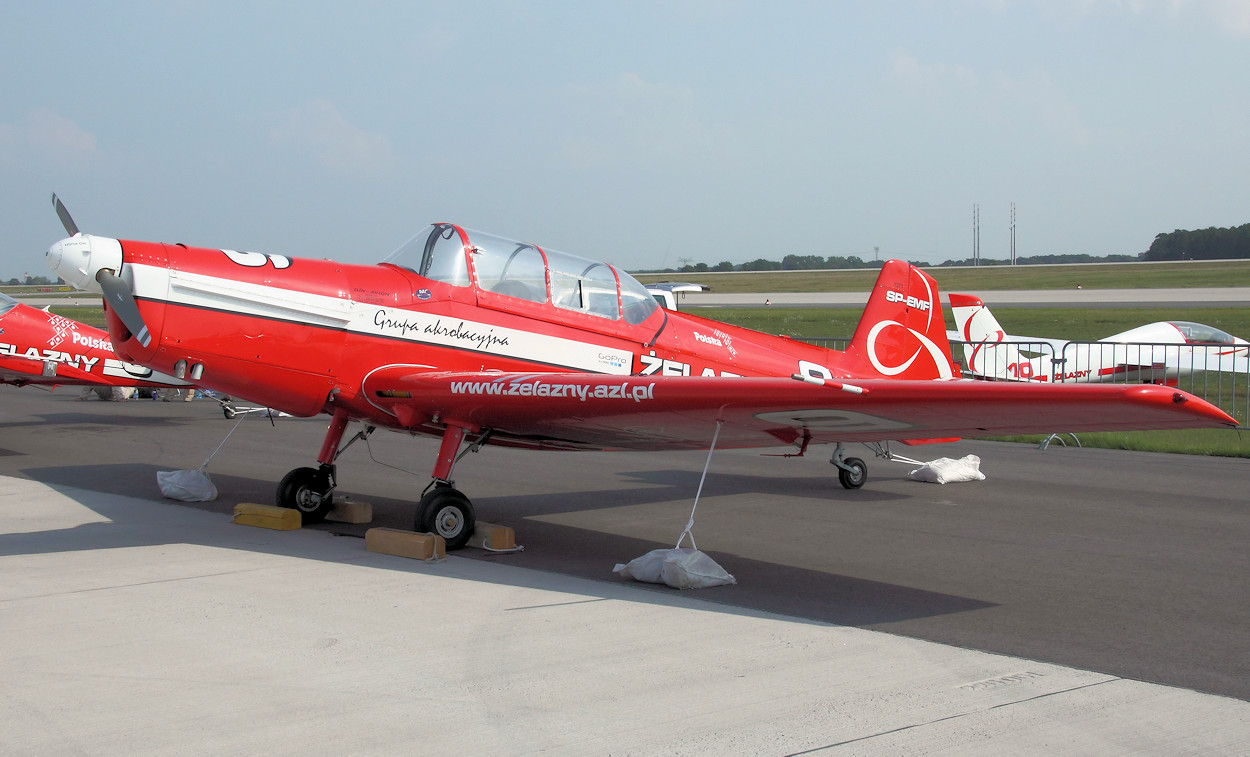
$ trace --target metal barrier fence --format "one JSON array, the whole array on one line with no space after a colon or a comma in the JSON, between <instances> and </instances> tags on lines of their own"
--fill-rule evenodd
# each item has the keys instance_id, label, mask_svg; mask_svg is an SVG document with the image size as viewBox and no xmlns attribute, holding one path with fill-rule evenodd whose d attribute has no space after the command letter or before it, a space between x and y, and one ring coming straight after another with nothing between
<instances>
[{"instance_id":1,"label":"metal barrier fence","mask_svg":"<svg viewBox=\"0 0 1250 757\"><path fill-rule=\"evenodd\" d=\"M1043 380L1054 383L1092 382L1097 383L1152 383L1174 386L1217 405L1243 425L1250 424L1250 358L1244 348L1236 350L1228 345L1142 343L1066 342L1056 340L981 344L951 341L952 355L964 375L1003 380ZM845 338L811 338L804 341L833 349L844 349L850 340Z\"/></svg>"}]
</instances>

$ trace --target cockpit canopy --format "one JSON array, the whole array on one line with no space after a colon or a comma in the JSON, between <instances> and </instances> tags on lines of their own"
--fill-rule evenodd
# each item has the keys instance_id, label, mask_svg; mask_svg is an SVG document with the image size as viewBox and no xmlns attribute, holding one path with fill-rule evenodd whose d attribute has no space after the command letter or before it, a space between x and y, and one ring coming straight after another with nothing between
<instances>
[{"instance_id":1,"label":"cockpit canopy","mask_svg":"<svg viewBox=\"0 0 1250 757\"><path fill-rule=\"evenodd\" d=\"M405 268L427 278L457 286L475 286L481 290L536 303L549 303L559 308L632 324L640 323L659 307L645 287L627 273L607 264L445 223L430 225L389 256L382 262Z\"/></svg>"},{"instance_id":2,"label":"cockpit canopy","mask_svg":"<svg viewBox=\"0 0 1250 757\"><path fill-rule=\"evenodd\" d=\"M0 292L0 317L6 314L19 304L18 301Z\"/></svg>"},{"instance_id":3,"label":"cockpit canopy","mask_svg":"<svg viewBox=\"0 0 1250 757\"><path fill-rule=\"evenodd\" d=\"M1201 344L1217 344L1232 345L1237 343L1237 339L1226 332L1208 325L1184 321L1174 321L1169 323L1180 331L1184 336L1186 343Z\"/></svg>"}]
</instances>

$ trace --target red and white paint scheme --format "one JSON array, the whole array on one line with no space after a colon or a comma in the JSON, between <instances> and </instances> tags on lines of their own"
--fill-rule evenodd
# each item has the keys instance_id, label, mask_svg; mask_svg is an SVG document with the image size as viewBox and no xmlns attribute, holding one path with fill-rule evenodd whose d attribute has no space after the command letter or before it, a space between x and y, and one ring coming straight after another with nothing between
<instances>
[{"instance_id":1,"label":"red and white paint scheme","mask_svg":"<svg viewBox=\"0 0 1250 757\"><path fill-rule=\"evenodd\" d=\"M52 387L60 385L87 385L129 387L186 388L191 384L143 366L121 360L113 350L107 332L21 303L0 292L0 383Z\"/></svg>"},{"instance_id":2,"label":"red and white paint scheme","mask_svg":"<svg viewBox=\"0 0 1250 757\"><path fill-rule=\"evenodd\" d=\"M1070 342L1048 338L1007 335L995 317L980 298L963 294L949 294L950 301L957 328L950 338L963 340L966 374L984 379L1060 383L1150 383L1176 386L1178 379L1197 372L1211 371L1250 374L1249 343L1211 326L1183 321L1153 322L1094 342ZM1035 354L1026 356L1021 349Z\"/></svg>"},{"instance_id":3,"label":"red and white paint scheme","mask_svg":"<svg viewBox=\"0 0 1250 757\"><path fill-rule=\"evenodd\" d=\"M322 519L332 504L337 456L350 421L365 426L348 444L377 427L442 436L431 483L417 510L415 529L440 533L454 550L473 532L474 509L450 478L461 448L495 444L553 450L610 449L655 450L795 446L801 454L812 442L838 443L832 459L844 487L857 489L867 477L864 461L843 456L843 442L948 439L966 434L1236 425L1229 416L1203 400L1159 387L1059 387L959 381L952 362L935 281L902 261L886 262L848 350L839 352L660 308L642 284L611 265L443 223L430 225L378 265L351 265L330 261L81 235L54 197L70 237L51 246L47 261L69 284L104 292L112 342L127 359L300 417L326 413L332 418L315 466L290 471L278 487L278 504L300 509L308 520Z\"/></svg>"}]
</instances>

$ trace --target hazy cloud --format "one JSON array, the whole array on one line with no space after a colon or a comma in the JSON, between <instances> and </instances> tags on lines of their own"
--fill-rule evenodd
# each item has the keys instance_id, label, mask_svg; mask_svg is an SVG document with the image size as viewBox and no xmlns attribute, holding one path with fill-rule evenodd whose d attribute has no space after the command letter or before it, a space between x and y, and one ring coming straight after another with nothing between
<instances>
[{"instance_id":1,"label":"hazy cloud","mask_svg":"<svg viewBox=\"0 0 1250 757\"><path fill-rule=\"evenodd\" d=\"M0 163L11 164L24 160L49 161L62 167L81 167L95 162L99 157L96 137L72 120L46 108L38 108L16 123L0 123Z\"/></svg>"},{"instance_id":2,"label":"hazy cloud","mask_svg":"<svg viewBox=\"0 0 1250 757\"><path fill-rule=\"evenodd\" d=\"M1211 11L1217 23L1227 32L1240 37L1250 37L1250 4L1244 0L1210 0Z\"/></svg>"},{"instance_id":3,"label":"hazy cloud","mask_svg":"<svg viewBox=\"0 0 1250 757\"><path fill-rule=\"evenodd\" d=\"M937 104L949 111L953 104L970 118L991 117L998 121L1026 126L1036 123L1043 125L1050 134L1063 140L1083 145L1090 141L1090 134L1083 124L1079 111L1067 93L1048 74L1038 71L1016 76L997 69L983 74L960 64L922 62L905 49L895 49L888 65L889 79L908 97Z\"/></svg>"},{"instance_id":4,"label":"hazy cloud","mask_svg":"<svg viewBox=\"0 0 1250 757\"><path fill-rule=\"evenodd\" d=\"M1204 17L1225 32L1235 36L1250 36L1250 3L1245 0L967 0L966 5L1000 14L1008 12L1013 5L1035 6L1049 17L1075 20L1096 15L1159 17L1169 21L1184 16Z\"/></svg>"},{"instance_id":5,"label":"hazy cloud","mask_svg":"<svg viewBox=\"0 0 1250 757\"><path fill-rule=\"evenodd\" d=\"M966 91L973 91L979 85L979 78L975 72L969 68L961 65L938 63L923 63L906 50L897 47L891 54L889 66L889 75L898 84L917 92L945 94L948 90L955 89Z\"/></svg>"},{"instance_id":6,"label":"hazy cloud","mask_svg":"<svg viewBox=\"0 0 1250 757\"><path fill-rule=\"evenodd\" d=\"M1020 78L1015 78L1004 75L996 75L993 79L1004 98L1017 113L1017 117L1024 120L1035 119L1053 135L1063 140L1083 145L1091 142L1091 135L1082 120L1079 110L1064 90L1046 74L1037 71Z\"/></svg>"},{"instance_id":7,"label":"hazy cloud","mask_svg":"<svg viewBox=\"0 0 1250 757\"><path fill-rule=\"evenodd\" d=\"M693 90L688 86L648 82L634 73L625 73L596 85L570 85L564 89L565 106L569 111L566 122L572 125L562 141L559 150L561 159L572 168L579 170L626 164L684 163L699 156L722 151L727 139L725 127L709 124L699 115L697 99Z\"/></svg>"},{"instance_id":8,"label":"hazy cloud","mask_svg":"<svg viewBox=\"0 0 1250 757\"><path fill-rule=\"evenodd\" d=\"M387 173L396 160L390 140L383 134L367 131L349 122L329 100L319 99L278 115L269 131L271 141L285 148L311 155L324 167L334 172L350 176L374 176Z\"/></svg>"}]
</instances>

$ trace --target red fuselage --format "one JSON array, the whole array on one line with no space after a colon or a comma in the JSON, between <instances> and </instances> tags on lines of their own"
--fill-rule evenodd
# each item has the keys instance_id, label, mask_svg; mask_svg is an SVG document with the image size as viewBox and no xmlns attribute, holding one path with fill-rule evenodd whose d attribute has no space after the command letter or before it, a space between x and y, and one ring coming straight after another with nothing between
<instances>
[{"instance_id":1,"label":"red fuselage","mask_svg":"<svg viewBox=\"0 0 1250 757\"><path fill-rule=\"evenodd\" d=\"M658 308L636 323L558 307L547 298L540 302L495 293L473 283L458 285L432 280L397 265L359 265L142 242L120 241L142 316L153 338L146 348L133 339L112 310L107 313L119 353L129 359L295 415L309 416L346 407L351 415L376 425L397 427L396 419L360 394L370 371L401 364L425 372L592 372L621 375L788 376L798 373L844 378L857 375L842 353Z\"/></svg>"}]
</instances>

